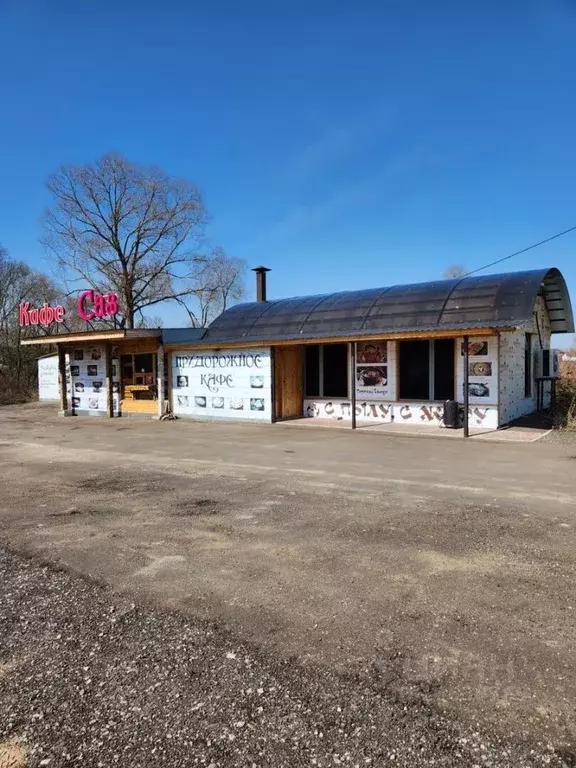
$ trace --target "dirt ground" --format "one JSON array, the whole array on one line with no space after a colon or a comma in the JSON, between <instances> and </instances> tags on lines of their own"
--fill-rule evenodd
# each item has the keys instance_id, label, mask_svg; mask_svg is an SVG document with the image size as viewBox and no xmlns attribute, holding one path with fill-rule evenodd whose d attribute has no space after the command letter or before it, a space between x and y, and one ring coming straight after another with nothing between
<instances>
[{"instance_id":1,"label":"dirt ground","mask_svg":"<svg viewBox=\"0 0 576 768\"><path fill-rule=\"evenodd\" d=\"M485 444L280 426L57 418L53 405L0 408L0 537L7 545L94 578L138 599L211 621L269 653L344 674L366 676L390 690L417 686L432 696L439 711L521 743L561 748L568 764L576 765L576 592L576 445Z\"/></svg>"}]
</instances>

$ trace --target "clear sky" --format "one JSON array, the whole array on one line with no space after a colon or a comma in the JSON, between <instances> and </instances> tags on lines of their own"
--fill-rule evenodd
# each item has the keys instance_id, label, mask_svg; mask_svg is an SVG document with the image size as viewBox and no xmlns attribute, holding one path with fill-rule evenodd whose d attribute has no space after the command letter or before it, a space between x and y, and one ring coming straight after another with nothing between
<instances>
[{"instance_id":1,"label":"clear sky","mask_svg":"<svg viewBox=\"0 0 576 768\"><path fill-rule=\"evenodd\" d=\"M208 235L231 255L269 266L269 298L434 279L452 262L473 269L576 223L576 0L381 0L348 2L315 0L235 0L0 0L0 240L15 257L45 268L39 239L41 214L48 201L44 180L60 164L90 162L108 150L117 150L136 162L158 164L170 173L191 178L202 188L212 219ZM576 305L576 233L504 264L501 271L555 265L565 273ZM185 322L177 313L167 312L165 322Z\"/></svg>"}]
</instances>

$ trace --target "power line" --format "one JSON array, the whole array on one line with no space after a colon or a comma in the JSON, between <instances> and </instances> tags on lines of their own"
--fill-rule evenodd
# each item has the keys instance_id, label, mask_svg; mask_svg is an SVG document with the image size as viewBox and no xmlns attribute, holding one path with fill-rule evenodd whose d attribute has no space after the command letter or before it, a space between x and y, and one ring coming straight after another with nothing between
<instances>
[{"instance_id":1,"label":"power line","mask_svg":"<svg viewBox=\"0 0 576 768\"><path fill-rule=\"evenodd\" d=\"M461 277L467 277L492 266L503 262L516 256L524 253L563 236L571 232L576 231L576 225L569 228L543 240L513 253L509 255L494 261L481 267L466 273Z\"/></svg>"}]
</instances>

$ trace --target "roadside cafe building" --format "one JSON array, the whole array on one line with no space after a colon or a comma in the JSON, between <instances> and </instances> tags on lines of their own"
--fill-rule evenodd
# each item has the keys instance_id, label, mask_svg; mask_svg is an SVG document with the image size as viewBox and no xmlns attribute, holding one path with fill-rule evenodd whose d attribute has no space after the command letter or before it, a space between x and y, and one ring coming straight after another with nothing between
<instances>
[{"instance_id":1,"label":"roadside cafe building","mask_svg":"<svg viewBox=\"0 0 576 768\"><path fill-rule=\"evenodd\" d=\"M302 418L337 419L355 425L373 423L404 423L454 426L456 412L467 435L468 428L497 429L513 420L549 406L558 374L558 355L551 347L551 334L575 332L569 295L562 273L553 268L267 301L266 289L267 268L257 267L257 301L229 308L204 329L112 329L50 335L49 343L56 344L60 410L65 415L102 415L113 417L137 414L159 417L169 412L181 418L242 420L270 422ZM100 300L101 311L118 307L108 295ZM24 339L22 344L46 344L47 336Z\"/></svg>"}]
</instances>

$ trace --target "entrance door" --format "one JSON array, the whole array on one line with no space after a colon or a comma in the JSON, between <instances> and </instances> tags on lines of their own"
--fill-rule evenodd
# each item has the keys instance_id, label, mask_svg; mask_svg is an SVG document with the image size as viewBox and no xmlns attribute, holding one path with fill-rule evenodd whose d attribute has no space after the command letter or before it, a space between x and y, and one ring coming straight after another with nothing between
<instances>
[{"instance_id":1,"label":"entrance door","mask_svg":"<svg viewBox=\"0 0 576 768\"><path fill-rule=\"evenodd\" d=\"M276 347L274 353L275 411L275 419L278 420L301 417L303 413L303 356L301 347Z\"/></svg>"}]
</instances>

